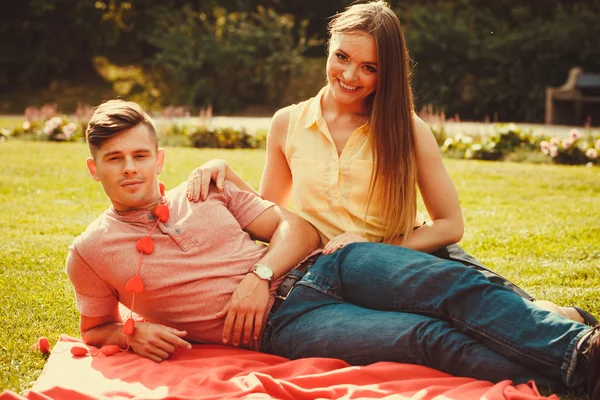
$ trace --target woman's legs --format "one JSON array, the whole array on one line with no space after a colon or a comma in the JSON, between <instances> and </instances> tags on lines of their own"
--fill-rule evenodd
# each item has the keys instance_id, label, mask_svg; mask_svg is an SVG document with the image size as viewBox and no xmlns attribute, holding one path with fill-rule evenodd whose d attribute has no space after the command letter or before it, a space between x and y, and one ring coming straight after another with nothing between
<instances>
[{"instance_id":1,"label":"woman's legs","mask_svg":"<svg viewBox=\"0 0 600 400\"><path fill-rule=\"evenodd\" d=\"M455 244L440 249L430 254L439 258L459 262L466 266L474 269L480 272L492 282L504 286L518 295L530 301L534 301L537 306L549 311L551 311L577 322L583 323L585 322L582 314L572 307L561 307L552 302L545 300L537 300L524 290L500 275L491 270L466 252L459 245ZM590 314L590 325L594 325L598 322L594 320Z\"/></svg>"},{"instance_id":2,"label":"woman's legs","mask_svg":"<svg viewBox=\"0 0 600 400\"><path fill-rule=\"evenodd\" d=\"M518 296L503 286L493 284L481 274L461 264L440 259L427 254L396 246L370 243L352 243L330 255L321 257L298 284L311 287L339 301L346 301L363 308L418 314L445 321L461 332L473 337L488 348L515 362L548 376L556 375L557 370L562 372L563 381L571 387L579 386L583 378L575 372L576 358L574 354L575 342L590 328L549 312Z\"/></svg>"},{"instance_id":3,"label":"woman's legs","mask_svg":"<svg viewBox=\"0 0 600 400\"><path fill-rule=\"evenodd\" d=\"M548 375L508 359L490 349L474 338L461 332L446 321L417 314L389 311L372 310L334 299L318 290L302 285L297 285L275 314L271 316L260 350L293 359L308 357L327 357L341 359L353 365L364 365L381 361L390 361L422 365L455 375L497 382L508 379L517 384L533 380L540 386L549 387L554 391L563 391L565 387L561 379L560 368L556 368Z\"/></svg>"}]
</instances>

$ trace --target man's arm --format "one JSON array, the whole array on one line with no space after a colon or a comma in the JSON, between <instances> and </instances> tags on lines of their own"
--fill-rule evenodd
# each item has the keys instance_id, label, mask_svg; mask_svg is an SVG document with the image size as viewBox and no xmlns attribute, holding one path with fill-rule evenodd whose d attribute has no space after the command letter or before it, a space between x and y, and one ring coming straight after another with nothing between
<instances>
[{"instance_id":1,"label":"man's arm","mask_svg":"<svg viewBox=\"0 0 600 400\"><path fill-rule=\"evenodd\" d=\"M105 345L117 345L122 349L127 349L127 338L122 332L123 323L119 312L117 300L112 288L107 285L86 263L74 246L67 257L66 268L69 277L75 289L80 317L80 328L81 336L86 344L101 347ZM187 333L161 325L141 322L136 322L134 332L130 339L130 345L133 351L139 355L150 359L159 362L169 357L176 347L189 347L190 345L182 339Z\"/></svg>"},{"instance_id":2,"label":"man's arm","mask_svg":"<svg viewBox=\"0 0 600 400\"><path fill-rule=\"evenodd\" d=\"M187 334L185 331L181 331L162 325L138 321L135 324L135 329L130 339L130 347L137 354L141 356L152 360L156 362L160 362L166 359L174 352L177 347L191 348L191 345L183 339ZM116 344L122 349L127 348L127 337L122 332L123 324L117 308L111 314L100 317L91 317L80 315L80 329L82 338L86 344L98 347L109 344Z\"/></svg>"},{"instance_id":3,"label":"man's arm","mask_svg":"<svg viewBox=\"0 0 600 400\"><path fill-rule=\"evenodd\" d=\"M297 215L287 210L274 206L263 212L244 228L255 239L270 243L269 250L259 262L267 265L274 271L274 280L283 276L297 265L319 246L320 238L315 228L309 223ZM245 344L249 343L251 336L256 341L259 337L269 299L269 282L261 279L253 273L249 273L242 281L223 310L217 316L227 315L223 331L223 342L227 343L230 339L233 345L238 346L241 338Z\"/></svg>"}]
</instances>

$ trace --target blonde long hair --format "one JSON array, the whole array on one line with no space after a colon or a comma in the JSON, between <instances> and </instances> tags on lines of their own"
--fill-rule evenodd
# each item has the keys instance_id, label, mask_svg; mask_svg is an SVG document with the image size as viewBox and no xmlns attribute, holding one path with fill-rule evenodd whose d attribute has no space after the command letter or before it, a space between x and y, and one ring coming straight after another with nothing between
<instances>
[{"instance_id":1,"label":"blonde long hair","mask_svg":"<svg viewBox=\"0 0 600 400\"><path fill-rule=\"evenodd\" d=\"M377 50L378 76L376 90L367 101L370 108L369 123L369 139L371 143L375 165L370 184L366 210L367 214L374 194L378 194L382 202L380 218L384 221L384 242L388 242L401 236L405 239L412 234L417 211L416 196L417 173L416 168L416 150L413 121L413 99L410 84L410 76L408 52L400 23L397 17L386 2L381 0L349 6L345 11L334 16L329 24L330 37L338 33L367 32L374 38Z\"/></svg>"}]
</instances>

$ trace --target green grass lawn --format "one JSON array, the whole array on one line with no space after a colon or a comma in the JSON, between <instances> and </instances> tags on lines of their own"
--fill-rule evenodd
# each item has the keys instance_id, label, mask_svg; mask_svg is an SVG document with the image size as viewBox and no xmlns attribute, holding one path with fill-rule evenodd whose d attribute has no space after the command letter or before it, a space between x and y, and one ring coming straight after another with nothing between
<instances>
[{"instance_id":1,"label":"green grass lawn","mask_svg":"<svg viewBox=\"0 0 600 400\"><path fill-rule=\"evenodd\" d=\"M2 292L0 389L25 390L39 375L46 359L41 354L27 349L41 336L47 336L53 345L61 333L78 337L78 316L75 309L74 296L64 269L64 262L70 242L109 204L99 185L88 176L84 161L88 154L86 146L80 143L62 143L10 141L0 144L0 280ZM600 312L600 170L595 168L447 160L446 164L458 190L465 215L466 232L461 245L483 262L540 298L554 301L562 305L581 304L597 316ZM171 188L185 179L192 168L209 159L218 157L227 159L254 187L258 186L264 158L264 151L242 150L201 150L190 148L168 148L166 168L160 178Z\"/></svg>"}]
</instances>

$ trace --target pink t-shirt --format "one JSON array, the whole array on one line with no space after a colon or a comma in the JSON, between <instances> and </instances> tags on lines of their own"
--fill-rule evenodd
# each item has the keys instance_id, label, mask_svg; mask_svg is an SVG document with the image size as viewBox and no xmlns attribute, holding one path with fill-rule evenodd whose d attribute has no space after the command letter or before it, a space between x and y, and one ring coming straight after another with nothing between
<instances>
[{"instance_id":1,"label":"pink t-shirt","mask_svg":"<svg viewBox=\"0 0 600 400\"><path fill-rule=\"evenodd\" d=\"M239 190L235 185L225 181L224 192L219 192L212 185L207 201L194 203L188 201L185 194L186 182L166 194L170 217L166 224L160 222L152 234L154 253L143 256L140 275L145 287L144 291L136 295L134 311L150 321L187 331L189 339L199 342L220 343L224 319L217 319L215 314L222 309L246 274L267 253L267 246L254 241L243 229L263 212L274 205L250 193ZM85 232L76 238L70 249L66 266L68 275L75 289L78 311L84 316L95 317L108 315L120 302L131 308L133 294L124 289L126 282L135 275L140 254L136 249L136 241L147 235L155 222L155 218L150 211L138 210L118 214L112 207L88 226ZM282 278L270 285L272 297Z\"/></svg>"}]
</instances>

